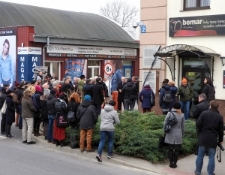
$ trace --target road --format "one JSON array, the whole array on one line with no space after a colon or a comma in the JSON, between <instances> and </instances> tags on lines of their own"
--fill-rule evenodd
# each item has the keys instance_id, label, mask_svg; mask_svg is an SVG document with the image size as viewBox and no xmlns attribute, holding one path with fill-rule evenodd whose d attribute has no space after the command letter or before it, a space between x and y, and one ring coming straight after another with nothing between
<instances>
[{"instance_id":1,"label":"road","mask_svg":"<svg viewBox=\"0 0 225 175\"><path fill-rule=\"evenodd\" d=\"M17 136L11 139L0 135L0 165L1 169L0 171L0 175L65 175L115 175L157 175L148 171L139 170L134 168L127 167L120 165L107 162L98 163L94 156L93 159L78 155L75 155L45 148L37 145L31 145L23 144L21 138L21 130L12 126L12 134Z\"/></svg>"}]
</instances>

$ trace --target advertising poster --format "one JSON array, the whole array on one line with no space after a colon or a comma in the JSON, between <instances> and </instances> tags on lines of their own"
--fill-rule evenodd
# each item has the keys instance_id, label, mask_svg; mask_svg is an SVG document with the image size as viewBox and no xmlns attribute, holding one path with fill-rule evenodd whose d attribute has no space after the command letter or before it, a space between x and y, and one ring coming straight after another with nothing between
<instances>
[{"instance_id":1,"label":"advertising poster","mask_svg":"<svg viewBox=\"0 0 225 175\"><path fill-rule=\"evenodd\" d=\"M107 60L106 59L105 64L110 63L110 64L112 67L112 74L109 75L105 73L104 76L104 77L106 81L106 85L107 85L109 90L109 94L111 94L111 92L116 91L118 86L121 81L121 79L123 75L123 61L121 60Z\"/></svg>"},{"instance_id":2,"label":"advertising poster","mask_svg":"<svg viewBox=\"0 0 225 175\"><path fill-rule=\"evenodd\" d=\"M31 47L18 47L18 80L19 82L24 81L31 81L35 79L36 77L36 73L37 71L35 69L36 66L41 66L42 62L42 50L41 48Z\"/></svg>"},{"instance_id":3,"label":"advertising poster","mask_svg":"<svg viewBox=\"0 0 225 175\"><path fill-rule=\"evenodd\" d=\"M225 15L223 14L219 15L201 16L186 17L182 17L170 18L169 21L169 37L179 37L198 36L210 36L225 35Z\"/></svg>"},{"instance_id":4,"label":"advertising poster","mask_svg":"<svg viewBox=\"0 0 225 175\"><path fill-rule=\"evenodd\" d=\"M11 89L13 85L16 78L16 28L1 28L0 31L0 54L1 52L0 61L0 84L1 88L4 84L9 84Z\"/></svg>"},{"instance_id":5,"label":"advertising poster","mask_svg":"<svg viewBox=\"0 0 225 175\"><path fill-rule=\"evenodd\" d=\"M75 77L79 77L78 78L82 75L85 75L86 77L86 68L87 60L83 59L77 59L73 58L75 59L65 59L65 77L70 76L73 81L74 76Z\"/></svg>"}]
</instances>

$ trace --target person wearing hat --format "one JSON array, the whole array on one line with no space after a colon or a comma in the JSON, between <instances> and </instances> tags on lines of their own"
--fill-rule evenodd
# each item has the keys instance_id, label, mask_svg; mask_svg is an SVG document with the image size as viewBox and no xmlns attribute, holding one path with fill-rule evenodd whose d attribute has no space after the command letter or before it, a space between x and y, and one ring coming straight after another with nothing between
<instances>
[{"instance_id":1,"label":"person wearing hat","mask_svg":"<svg viewBox=\"0 0 225 175\"><path fill-rule=\"evenodd\" d=\"M77 110L77 118L80 122L80 150L82 153L85 149L85 138L86 140L86 146L87 144L86 151L89 152L93 152L96 150L92 149L92 147L91 142L92 144L92 136L94 127L98 120L98 116L96 110L96 109L91 103L91 98L89 95L85 95L82 104L80 105L79 106Z\"/></svg>"},{"instance_id":2,"label":"person wearing hat","mask_svg":"<svg viewBox=\"0 0 225 175\"><path fill-rule=\"evenodd\" d=\"M34 112L36 112L36 110L33 103L32 99L32 95L33 93L31 89L27 88L23 93L22 104L22 119L23 117L22 126L22 138L24 145L25 143L30 144L34 144L37 142L32 141L32 137L33 125Z\"/></svg>"},{"instance_id":3,"label":"person wearing hat","mask_svg":"<svg viewBox=\"0 0 225 175\"><path fill-rule=\"evenodd\" d=\"M102 109L100 116L101 117L100 132L100 140L98 148L98 154L96 157L96 159L100 162L102 162L102 152L105 144L106 138L107 136L108 140L108 159L110 159L113 157L113 153L114 135L114 131L115 129L114 124L116 124L120 123L120 122L117 111L115 109L114 111L115 101L111 100L110 100L108 104L105 105L104 109Z\"/></svg>"},{"instance_id":4,"label":"person wearing hat","mask_svg":"<svg viewBox=\"0 0 225 175\"><path fill-rule=\"evenodd\" d=\"M173 125L169 133L164 133L165 135L165 143L169 144L168 157L170 162L169 167L174 168L176 168L180 149L181 149L182 144L182 140L184 136L185 122L184 115L181 110L181 105L179 102L175 102L173 105L172 110L169 112L167 114L164 121L164 127L163 127L164 129L170 117L175 116L177 120L177 123Z\"/></svg>"},{"instance_id":5,"label":"person wearing hat","mask_svg":"<svg viewBox=\"0 0 225 175\"><path fill-rule=\"evenodd\" d=\"M13 98L13 92L12 90L8 90L6 93L7 96L6 101L7 108L6 111L6 137L10 138L15 137L11 135L11 127L13 122L14 124L15 120L15 108Z\"/></svg>"},{"instance_id":6,"label":"person wearing hat","mask_svg":"<svg viewBox=\"0 0 225 175\"><path fill-rule=\"evenodd\" d=\"M190 103L193 97L193 94L194 92L192 88L188 83L186 78L183 78L181 84L178 88L177 94L179 97L180 102L182 111L183 112L185 116L185 120L188 120L190 112Z\"/></svg>"}]
</instances>

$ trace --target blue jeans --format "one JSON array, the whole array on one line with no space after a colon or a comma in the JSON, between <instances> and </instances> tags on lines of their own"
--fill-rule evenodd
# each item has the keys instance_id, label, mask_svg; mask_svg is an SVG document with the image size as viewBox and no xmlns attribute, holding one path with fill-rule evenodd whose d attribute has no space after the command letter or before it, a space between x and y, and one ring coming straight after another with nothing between
<instances>
[{"instance_id":1,"label":"blue jeans","mask_svg":"<svg viewBox=\"0 0 225 175\"><path fill-rule=\"evenodd\" d=\"M208 175L213 175L215 168L215 157L216 149L214 148L207 148L203 146L199 146L198 153L198 155L196 159L196 168L195 173L197 173L199 175L201 174L201 172L203 164L203 159L206 152L208 153L209 160L208 163L207 169Z\"/></svg>"},{"instance_id":2,"label":"blue jeans","mask_svg":"<svg viewBox=\"0 0 225 175\"><path fill-rule=\"evenodd\" d=\"M190 109L190 101L184 102L180 101L182 113L183 111L185 118L186 121L189 117Z\"/></svg>"},{"instance_id":3,"label":"blue jeans","mask_svg":"<svg viewBox=\"0 0 225 175\"><path fill-rule=\"evenodd\" d=\"M106 138L107 135L108 139L108 155L111 156L112 154L114 139L114 131L100 131L100 142L98 148L98 153L101 157L103 149L103 148L105 144Z\"/></svg>"},{"instance_id":4,"label":"blue jeans","mask_svg":"<svg viewBox=\"0 0 225 175\"><path fill-rule=\"evenodd\" d=\"M48 123L47 136L48 141L52 141L53 139L53 124L56 117L55 115L48 115L49 125Z\"/></svg>"}]
</instances>

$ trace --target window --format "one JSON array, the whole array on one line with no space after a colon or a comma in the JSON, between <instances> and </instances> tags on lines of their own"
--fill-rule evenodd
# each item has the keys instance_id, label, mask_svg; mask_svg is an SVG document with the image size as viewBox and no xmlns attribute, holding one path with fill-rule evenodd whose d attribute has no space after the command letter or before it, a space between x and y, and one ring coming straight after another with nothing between
<instances>
[{"instance_id":1,"label":"window","mask_svg":"<svg viewBox=\"0 0 225 175\"><path fill-rule=\"evenodd\" d=\"M210 0L184 0L184 10L192 10L205 9L209 9L210 7Z\"/></svg>"}]
</instances>

